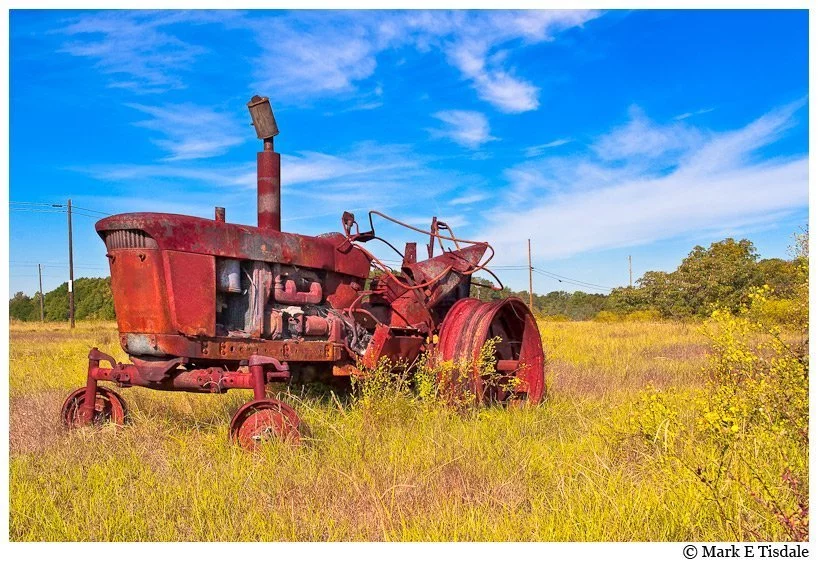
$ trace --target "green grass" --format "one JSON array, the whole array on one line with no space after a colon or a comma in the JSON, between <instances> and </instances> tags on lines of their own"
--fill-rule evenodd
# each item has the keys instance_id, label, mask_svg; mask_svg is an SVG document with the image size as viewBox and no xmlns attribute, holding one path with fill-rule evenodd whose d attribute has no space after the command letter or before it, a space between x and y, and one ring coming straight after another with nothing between
<instances>
[{"instance_id":1,"label":"green grass","mask_svg":"<svg viewBox=\"0 0 818 565\"><path fill-rule=\"evenodd\" d=\"M340 406L326 397L288 398L313 432L303 446L270 445L251 455L227 443L227 427L233 411L250 397L248 393L233 392L223 396L160 393L140 388L122 391L134 418L129 426L67 432L58 427L57 416L63 397L83 383L87 351L94 344L122 359L114 325L82 323L72 332L54 325L16 324L11 325L10 536L11 540L381 540L406 541L465 540L610 541L723 540L737 537L692 474L657 463L651 451L627 433L628 421L647 382L688 391L700 387L708 341L692 326L655 322L599 323L541 323L548 359L549 399L540 406L507 410L492 408L457 414L433 402L420 402L404 397L363 404L345 400ZM775 540L782 535L773 520L750 516L752 528Z\"/></svg>"}]
</instances>

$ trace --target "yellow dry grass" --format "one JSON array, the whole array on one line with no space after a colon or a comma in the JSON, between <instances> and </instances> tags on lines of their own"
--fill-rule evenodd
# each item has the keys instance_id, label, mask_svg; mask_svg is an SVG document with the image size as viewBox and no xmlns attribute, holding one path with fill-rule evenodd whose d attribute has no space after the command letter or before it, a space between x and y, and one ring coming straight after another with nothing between
<instances>
[{"instance_id":1,"label":"yellow dry grass","mask_svg":"<svg viewBox=\"0 0 818 565\"><path fill-rule=\"evenodd\" d=\"M548 359L549 399L541 406L507 410L491 408L458 415L434 403L402 397L364 404L338 403L325 397L288 398L311 428L312 436L300 449L274 444L253 455L227 444L227 429L231 413L250 396L235 391L223 396L159 393L139 388L122 391L133 415L130 426L65 432L56 421L63 397L83 384L87 351L95 345L123 360L113 323L81 323L72 331L59 324L12 324L10 351L10 536L12 540L553 540L725 540L735 536L703 494L695 478L654 465L622 431L640 391L649 381L662 388L694 389L701 386L708 340L691 325L654 322L593 323L540 323ZM775 524L759 519L751 525L774 540L780 533Z\"/></svg>"}]
</instances>

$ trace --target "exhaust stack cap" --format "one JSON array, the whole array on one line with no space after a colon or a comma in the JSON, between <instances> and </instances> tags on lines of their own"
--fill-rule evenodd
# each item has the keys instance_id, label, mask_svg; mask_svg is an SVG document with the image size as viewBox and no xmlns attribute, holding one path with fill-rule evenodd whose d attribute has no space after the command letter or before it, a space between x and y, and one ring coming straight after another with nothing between
<instances>
[{"instance_id":1,"label":"exhaust stack cap","mask_svg":"<svg viewBox=\"0 0 818 565\"><path fill-rule=\"evenodd\" d=\"M271 105L268 98L255 95L247 104L249 110L252 118L252 123L256 130L257 137L264 140L271 139L280 133L276 123Z\"/></svg>"}]
</instances>

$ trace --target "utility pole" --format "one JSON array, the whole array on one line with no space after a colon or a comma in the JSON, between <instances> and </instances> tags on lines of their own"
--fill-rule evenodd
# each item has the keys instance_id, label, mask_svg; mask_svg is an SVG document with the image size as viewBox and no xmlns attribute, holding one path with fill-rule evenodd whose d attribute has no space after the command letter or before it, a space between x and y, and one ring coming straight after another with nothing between
<instances>
[{"instance_id":1,"label":"utility pole","mask_svg":"<svg viewBox=\"0 0 818 565\"><path fill-rule=\"evenodd\" d=\"M75 328L74 305L74 298L73 283L74 279L73 270L73 253L72 230L72 210L71 199L68 199L67 207L68 227L69 259L69 277L68 286L69 312L70 328Z\"/></svg>"},{"instance_id":2,"label":"utility pole","mask_svg":"<svg viewBox=\"0 0 818 565\"><path fill-rule=\"evenodd\" d=\"M529 310L533 313L533 269L531 257L531 241L529 237L528 242L528 252L529 274Z\"/></svg>"},{"instance_id":3,"label":"utility pole","mask_svg":"<svg viewBox=\"0 0 818 565\"><path fill-rule=\"evenodd\" d=\"M40 307L41 323L44 322L44 302L42 284L42 273L41 264L38 264L39 284L39 291L40 295L39 297Z\"/></svg>"},{"instance_id":4,"label":"utility pole","mask_svg":"<svg viewBox=\"0 0 818 565\"><path fill-rule=\"evenodd\" d=\"M632 278L632 260L631 255L628 256L629 270L629 287L633 288L632 287L633 285Z\"/></svg>"}]
</instances>

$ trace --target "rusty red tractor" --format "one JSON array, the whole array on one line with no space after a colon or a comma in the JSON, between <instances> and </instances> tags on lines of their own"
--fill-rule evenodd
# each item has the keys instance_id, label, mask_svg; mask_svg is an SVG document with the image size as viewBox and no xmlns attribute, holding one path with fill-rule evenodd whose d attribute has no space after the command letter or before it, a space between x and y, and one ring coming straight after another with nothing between
<instances>
[{"instance_id":1,"label":"rusty red tractor","mask_svg":"<svg viewBox=\"0 0 818 565\"><path fill-rule=\"evenodd\" d=\"M124 364L95 348L90 351L86 385L70 394L62 406L61 419L70 428L110 421L123 425L128 414L124 399L111 388L98 385L104 380L122 387L141 386L157 390L220 393L233 389L251 389L255 398L238 409L230 424L230 438L249 450L268 438L299 443L302 424L293 407L266 395L266 384L305 377L339 379L363 376L384 357L394 362L411 362L427 351L429 359L456 361L462 367L477 358L485 343L494 337L497 379L487 382L475 366L464 377L477 403L538 403L544 396L544 355L537 324L526 304L514 297L487 303L470 297L473 274L485 269L494 252L488 243L458 239L446 223L433 219L430 231L420 230L375 211L369 213L369 230L361 231L352 213L342 214L343 231L309 237L280 231L280 154L274 151L273 139L279 131L268 99L256 96L247 104L263 150L257 154L258 228L226 222L224 208L216 208L214 219L162 213L130 213L114 215L98 221L95 228L107 248L120 343L132 363ZM406 243L403 254L375 234L373 219L377 216L428 236L427 259L417 260L417 243ZM373 240L384 241L402 258L399 272L387 267L360 244ZM380 270L370 279L372 266Z\"/></svg>"}]
</instances>

